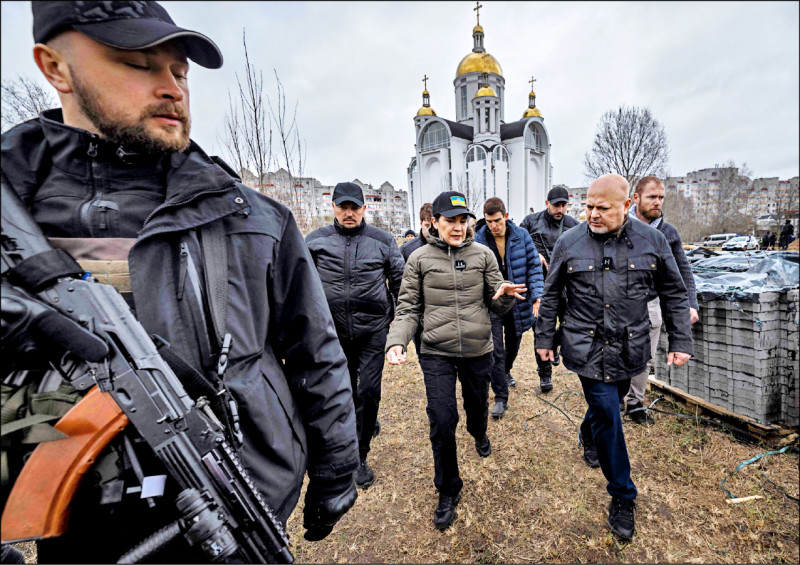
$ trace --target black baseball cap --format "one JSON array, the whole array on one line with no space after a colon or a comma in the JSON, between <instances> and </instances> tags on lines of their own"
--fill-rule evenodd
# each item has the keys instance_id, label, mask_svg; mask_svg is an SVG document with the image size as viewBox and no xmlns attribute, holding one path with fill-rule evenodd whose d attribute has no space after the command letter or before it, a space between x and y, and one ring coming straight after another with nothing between
<instances>
[{"instance_id":1,"label":"black baseball cap","mask_svg":"<svg viewBox=\"0 0 800 565\"><path fill-rule=\"evenodd\" d=\"M454 191L440 193L434 200L432 204L432 214L434 217L443 216L450 218L463 214L476 218L475 214L467 208L466 197L462 193Z\"/></svg>"},{"instance_id":2,"label":"black baseball cap","mask_svg":"<svg viewBox=\"0 0 800 565\"><path fill-rule=\"evenodd\" d=\"M547 201L551 204L557 204L563 202L569 202L569 195L567 189L561 186L556 186L549 191L547 197Z\"/></svg>"},{"instance_id":3,"label":"black baseball cap","mask_svg":"<svg viewBox=\"0 0 800 565\"><path fill-rule=\"evenodd\" d=\"M356 204L360 207L363 207L364 203L364 198L362 190L360 186L351 182L343 182L336 185L333 192L332 199L334 205L339 205L345 202L351 202Z\"/></svg>"},{"instance_id":4,"label":"black baseball cap","mask_svg":"<svg viewBox=\"0 0 800 565\"><path fill-rule=\"evenodd\" d=\"M115 48L131 50L145 49L173 39L181 39L188 58L204 67L214 69L221 67L223 62L222 54L216 44L203 34L176 26L166 10L155 1L128 1L114 0L110 1L32 1L33 23L33 35L36 43L44 43L59 33L69 29L76 30L97 41Z\"/></svg>"}]
</instances>

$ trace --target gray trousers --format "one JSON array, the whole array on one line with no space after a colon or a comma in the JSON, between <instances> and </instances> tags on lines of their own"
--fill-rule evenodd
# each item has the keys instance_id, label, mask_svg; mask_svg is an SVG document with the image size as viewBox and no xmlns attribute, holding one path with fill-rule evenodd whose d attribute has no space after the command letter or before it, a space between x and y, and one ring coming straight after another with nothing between
<instances>
[{"instance_id":1,"label":"gray trousers","mask_svg":"<svg viewBox=\"0 0 800 565\"><path fill-rule=\"evenodd\" d=\"M625 403L628 405L639 403L643 403L650 367L652 367L656 356L662 323L662 317L659 300L657 297L648 303L648 311L651 325L650 334L650 340L651 358L645 370L631 379L630 388L625 398Z\"/></svg>"}]
</instances>

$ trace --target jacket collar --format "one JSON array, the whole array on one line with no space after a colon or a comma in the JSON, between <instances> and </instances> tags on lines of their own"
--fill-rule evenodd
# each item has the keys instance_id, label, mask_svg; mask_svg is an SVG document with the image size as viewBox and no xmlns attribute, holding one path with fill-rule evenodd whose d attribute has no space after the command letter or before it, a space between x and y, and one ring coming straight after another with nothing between
<instances>
[{"instance_id":1,"label":"jacket collar","mask_svg":"<svg viewBox=\"0 0 800 565\"><path fill-rule=\"evenodd\" d=\"M636 204L632 204L629 210L628 216L637 221L642 221L638 216L636 212L637 206ZM658 229L664 220L663 211L660 217L647 224L652 227Z\"/></svg>"}]
</instances>

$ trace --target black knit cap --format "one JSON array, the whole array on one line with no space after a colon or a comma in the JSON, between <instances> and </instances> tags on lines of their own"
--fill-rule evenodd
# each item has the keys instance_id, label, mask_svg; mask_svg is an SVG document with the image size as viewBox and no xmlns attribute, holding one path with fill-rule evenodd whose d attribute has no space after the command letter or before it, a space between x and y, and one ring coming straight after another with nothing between
<instances>
[{"instance_id":1,"label":"black knit cap","mask_svg":"<svg viewBox=\"0 0 800 565\"><path fill-rule=\"evenodd\" d=\"M221 52L214 42L203 34L176 26L166 10L155 1L32 1L33 35L36 43L44 43L62 31L74 29L99 42L119 49L132 50L145 49L173 39L180 39L185 47L187 57L203 67L214 69L221 67L223 60Z\"/></svg>"}]
</instances>

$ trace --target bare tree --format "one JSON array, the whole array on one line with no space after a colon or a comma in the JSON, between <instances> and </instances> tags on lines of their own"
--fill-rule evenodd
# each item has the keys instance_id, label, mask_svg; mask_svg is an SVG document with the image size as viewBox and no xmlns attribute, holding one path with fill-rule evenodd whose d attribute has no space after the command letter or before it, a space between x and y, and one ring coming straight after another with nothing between
<instances>
[{"instance_id":1,"label":"bare tree","mask_svg":"<svg viewBox=\"0 0 800 565\"><path fill-rule=\"evenodd\" d=\"M15 79L2 81L2 127L2 131L6 131L16 125L23 122L37 117L42 111L60 106L58 98L51 92L49 88L32 79L19 74Z\"/></svg>"},{"instance_id":2,"label":"bare tree","mask_svg":"<svg viewBox=\"0 0 800 565\"><path fill-rule=\"evenodd\" d=\"M459 174L454 178L454 185L451 190L459 191L466 196L467 204L467 208L475 214L479 218L483 217L484 191L481 180L470 179Z\"/></svg>"},{"instance_id":3,"label":"bare tree","mask_svg":"<svg viewBox=\"0 0 800 565\"><path fill-rule=\"evenodd\" d=\"M665 176L669 159L669 147L665 129L652 115L648 108L630 107L622 105L616 110L611 110L603 114L598 124L591 150L584 155L585 178L590 182L603 174L616 173L626 178L631 187L631 194L637 180L648 175Z\"/></svg>"},{"instance_id":4,"label":"bare tree","mask_svg":"<svg viewBox=\"0 0 800 565\"><path fill-rule=\"evenodd\" d=\"M243 179L248 178L257 190L277 200L290 208L295 216L301 230L307 229L311 224L310 210L306 208L303 196L303 185L301 181L306 161L306 143L301 139L297 123L297 101L290 113L284 86L275 70L276 92L274 101L264 94L263 74L251 61L246 41L246 30L243 30L242 40L245 56L245 67L243 77L236 73L237 90L235 94L228 93L229 106L224 119L224 130L221 141L226 157L241 174Z\"/></svg>"}]
</instances>

